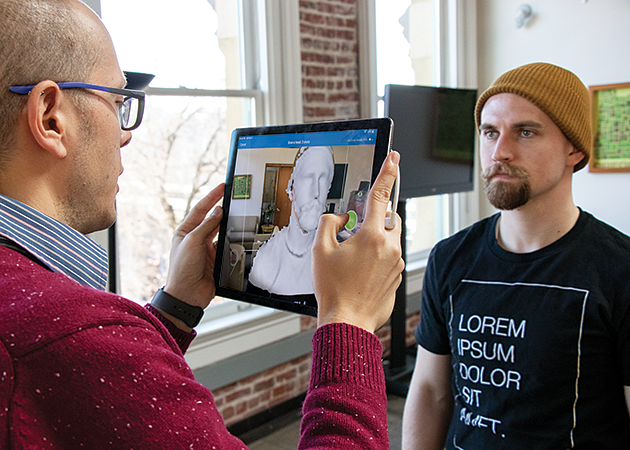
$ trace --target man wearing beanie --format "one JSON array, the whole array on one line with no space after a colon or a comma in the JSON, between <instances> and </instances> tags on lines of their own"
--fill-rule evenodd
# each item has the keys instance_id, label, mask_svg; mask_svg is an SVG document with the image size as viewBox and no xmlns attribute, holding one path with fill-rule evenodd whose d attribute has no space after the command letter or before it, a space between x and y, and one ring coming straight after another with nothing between
<instances>
[{"instance_id":1,"label":"man wearing beanie","mask_svg":"<svg viewBox=\"0 0 630 450\"><path fill-rule=\"evenodd\" d=\"M480 157L485 191L489 202L501 211L437 244L430 256L424 279L420 322L414 336L420 346L403 418L403 449L630 449L628 402L630 395L630 279L626 265L630 254L630 238L577 207L572 200L572 173L585 167L591 154L592 131L588 90L574 73L547 63L532 63L512 70L499 77L479 98L475 112L480 138Z\"/></svg>"}]
</instances>

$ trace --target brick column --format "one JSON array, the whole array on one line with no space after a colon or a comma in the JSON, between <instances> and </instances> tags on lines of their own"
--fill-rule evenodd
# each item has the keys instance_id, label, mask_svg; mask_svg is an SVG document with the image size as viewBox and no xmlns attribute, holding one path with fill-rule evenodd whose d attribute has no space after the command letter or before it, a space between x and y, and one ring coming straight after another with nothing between
<instances>
[{"instance_id":1,"label":"brick column","mask_svg":"<svg viewBox=\"0 0 630 450\"><path fill-rule=\"evenodd\" d=\"M357 0L300 0L300 23L304 117L305 122L352 119L359 118L359 99L357 24Z\"/></svg>"}]
</instances>

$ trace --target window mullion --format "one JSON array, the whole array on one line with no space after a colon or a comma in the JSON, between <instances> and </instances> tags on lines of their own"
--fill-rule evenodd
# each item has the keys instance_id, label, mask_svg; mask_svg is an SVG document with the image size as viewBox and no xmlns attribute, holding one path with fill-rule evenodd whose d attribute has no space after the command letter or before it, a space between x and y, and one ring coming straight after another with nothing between
<instances>
[{"instance_id":1,"label":"window mullion","mask_svg":"<svg viewBox=\"0 0 630 450\"><path fill-rule=\"evenodd\" d=\"M301 79L301 59L299 17L299 2L280 0L258 0L258 9L260 29L260 44L266 46L260 50L266 57L265 61L261 61L260 89L265 93L266 124L275 124L298 123L303 121L303 109Z\"/></svg>"},{"instance_id":2,"label":"window mullion","mask_svg":"<svg viewBox=\"0 0 630 450\"><path fill-rule=\"evenodd\" d=\"M174 96L206 97L234 97L255 98L261 91L254 89L233 90L228 89L220 90L192 89L180 87L181 88L159 88L147 87L145 91L147 95Z\"/></svg>"}]
</instances>

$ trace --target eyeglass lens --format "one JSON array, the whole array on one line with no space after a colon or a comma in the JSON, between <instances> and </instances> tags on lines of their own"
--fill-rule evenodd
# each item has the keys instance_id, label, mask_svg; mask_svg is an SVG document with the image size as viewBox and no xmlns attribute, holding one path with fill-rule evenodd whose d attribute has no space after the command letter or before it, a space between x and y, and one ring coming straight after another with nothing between
<instances>
[{"instance_id":1,"label":"eyeglass lens","mask_svg":"<svg viewBox=\"0 0 630 450\"><path fill-rule=\"evenodd\" d=\"M139 103L138 99L132 97L128 97L124 99L124 100L119 109L119 113L121 125L123 129L128 128L134 125L136 121L138 115Z\"/></svg>"}]
</instances>

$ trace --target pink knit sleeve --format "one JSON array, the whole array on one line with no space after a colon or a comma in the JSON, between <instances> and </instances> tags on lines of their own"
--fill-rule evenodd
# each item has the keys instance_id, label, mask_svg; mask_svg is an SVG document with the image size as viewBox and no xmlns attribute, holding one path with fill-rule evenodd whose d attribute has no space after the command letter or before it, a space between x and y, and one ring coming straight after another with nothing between
<instances>
[{"instance_id":1,"label":"pink knit sleeve","mask_svg":"<svg viewBox=\"0 0 630 450\"><path fill-rule=\"evenodd\" d=\"M330 324L318 329L313 338L312 371L309 391L304 403L299 449L309 449L320 448L325 449L354 447L364 449L389 449L387 421L387 402L383 369L381 363L382 347L376 336L360 328L344 324Z\"/></svg>"}]
</instances>

